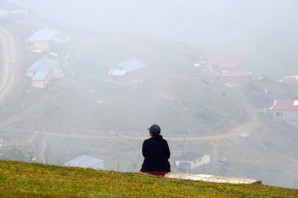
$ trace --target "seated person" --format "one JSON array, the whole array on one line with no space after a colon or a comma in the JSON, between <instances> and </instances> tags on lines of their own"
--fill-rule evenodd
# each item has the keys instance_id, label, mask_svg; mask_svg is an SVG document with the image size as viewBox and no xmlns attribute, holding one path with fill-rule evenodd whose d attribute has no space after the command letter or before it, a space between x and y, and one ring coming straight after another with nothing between
<instances>
[{"instance_id":1,"label":"seated person","mask_svg":"<svg viewBox=\"0 0 298 198\"><path fill-rule=\"evenodd\" d=\"M167 142L160 134L161 130L159 126L157 124L153 124L149 129L148 127L150 138L145 140L144 140L142 148L142 153L144 157L144 161L142 165L141 172L150 174L154 175L163 176L167 173L170 172L170 164L168 160L170 157L170 152L169 147Z\"/></svg>"}]
</instances>

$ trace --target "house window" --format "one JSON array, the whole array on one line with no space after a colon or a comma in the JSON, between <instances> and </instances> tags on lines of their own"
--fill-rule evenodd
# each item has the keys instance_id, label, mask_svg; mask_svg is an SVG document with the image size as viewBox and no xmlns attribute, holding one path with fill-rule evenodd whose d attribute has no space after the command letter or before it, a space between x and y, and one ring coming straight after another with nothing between
<instances>
[{"instance_id":1,"label":"house window","mask_svg":"<svg viewBox=\"0 0 298 198\"><path fill-rule=\"evenodd\" d=\"M278 117L282 117L283 116L283 112L276 112L276 116Z\"/></svg>"}]
</instances>

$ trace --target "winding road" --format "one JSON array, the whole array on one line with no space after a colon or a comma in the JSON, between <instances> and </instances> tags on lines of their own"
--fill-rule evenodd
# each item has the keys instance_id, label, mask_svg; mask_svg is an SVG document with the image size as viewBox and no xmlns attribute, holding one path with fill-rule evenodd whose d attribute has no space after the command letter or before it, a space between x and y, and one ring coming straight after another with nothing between
<instances>
[{"instance_id":1,"label":"winding road","mask_svg":"<svg viewBox=\"0 0 298 198\"><path fill-rule=\"evenodd\" d=\"M10 92L14 83L15 73L15 69L14 65L16 61L15 55L15 51L14 46L15 48L14 40L12 36L8 31L1 27L0 28L0 103Z\"/></svg>"}]
</instances>

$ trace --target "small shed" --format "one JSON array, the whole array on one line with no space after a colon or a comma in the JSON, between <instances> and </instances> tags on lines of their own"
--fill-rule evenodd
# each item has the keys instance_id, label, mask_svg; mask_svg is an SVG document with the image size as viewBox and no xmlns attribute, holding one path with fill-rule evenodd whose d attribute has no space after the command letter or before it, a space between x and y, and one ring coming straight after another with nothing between
<instances>
[{"instance_id":1,"label":"small shed","mask_svg":"<svg viewBox=\"0 0 298 198\"><path fill-rule=\"evenodd\" d=\"M128 81L126 80L135 81L142 81L143 77L143 75L142 68L146 67L146 65L136 59L130 59L130 60L123 62L119 63L115 68L109 70L108 74L110 75L113 80Z\"/></svg>"},{"instance_id":2,"label":"small shed","mask_svg":"<svg viewBox=\"0 0 298 198\"><path fill-rule=\"evenodd\" d=\"M188 172L188 173L192 170L205 164L208 164L210 161L210 155L205 155L199 154L192 152L188 152L178 157L175 161L175 166L177 167L178 171L184 172Z\"/></svg>"},{"instance_id":3,"label":"small shed","mask_svg":"<svg viewBox=\"0 0 298 198\"><path fill-rule=\"evenodd\" d=\"M64 163L64 166L79 167L85 168L102 169L104 168L104 160L99 159L88 155L81 155L69 161Z\"/></svg>"}]
</instances>

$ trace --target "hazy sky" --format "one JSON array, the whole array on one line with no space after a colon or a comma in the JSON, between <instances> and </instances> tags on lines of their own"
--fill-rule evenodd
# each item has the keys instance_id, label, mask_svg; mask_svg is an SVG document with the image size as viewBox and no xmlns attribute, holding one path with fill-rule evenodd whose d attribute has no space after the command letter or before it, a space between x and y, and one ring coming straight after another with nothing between
<instances>
[{"instance_id":1,"label":"hazy sky","mask_svg":"<svg viewBox=\"0 0 298 198\"><path fill-rule=\"evenodd\" d=\"M273 65L272 68L281 67L281 64L291 67L298 61L295 51L298 51L298 1L294 0L207 0L165 0L161 1L141 0L65 0L61 1L55 0L24 0L20 2L28 7L33 8L42 16L62 24L70 24L79 27L91 29L100 32L122 32L141 33L169 40L176 40L202 46L216 53L234 53L242 55L248 60L249 64L259 64L255 67L266 65Z\"/></svg>"}]
</instances>

